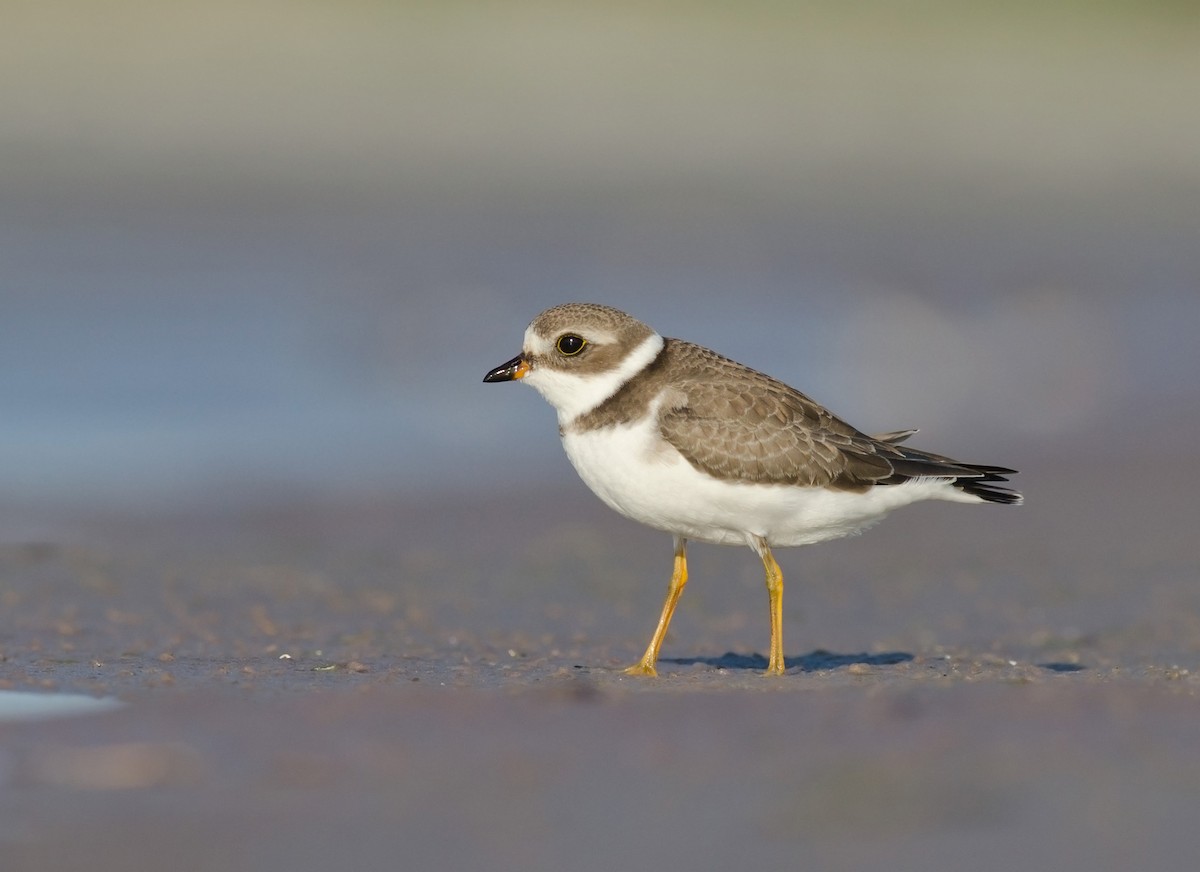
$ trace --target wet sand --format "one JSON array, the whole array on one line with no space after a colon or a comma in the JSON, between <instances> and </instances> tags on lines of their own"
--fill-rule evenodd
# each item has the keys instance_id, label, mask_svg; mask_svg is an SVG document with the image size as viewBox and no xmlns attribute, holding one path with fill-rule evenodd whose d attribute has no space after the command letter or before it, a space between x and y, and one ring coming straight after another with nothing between
<instances>
[{"instance_id":1,"label":"wet sand","mask_svg":"<svg viewBox=\"0 0 1200 872\"><path fill-rule=\"evenodd\" d=\"M468 501L301 504L224 514L78 522L65 543L10 545L1 550L3 686L116 696L127 704L116 712L0 728L0 850L6 870L491 868L608 870L625 868L1192 869L1198 856L1192 827L1200 802L1200 591L1195 544L1186 532L1188 481L1131 487L1122 501L1103 498L1141 473L1109 464L1103 483L1086 461L1023 474L1031 502L1020 509L914 506L859 539L784 552L787 676L765 680L766 604L756 560L749 550L699 546L657 681L621 676L651 631L669 564L669 541L611 515L579 489Z\"/></svg>"}]
</instances>

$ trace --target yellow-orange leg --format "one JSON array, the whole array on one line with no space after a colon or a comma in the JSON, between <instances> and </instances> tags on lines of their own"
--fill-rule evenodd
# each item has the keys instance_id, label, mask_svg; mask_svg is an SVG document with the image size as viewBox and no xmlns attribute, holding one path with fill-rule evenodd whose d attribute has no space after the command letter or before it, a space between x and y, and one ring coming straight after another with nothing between
<instances>
[{"instance_id":1,"label":"yellow-orange leg","mask_svg":"<svg viewBox=\"0 0 1200 872\"><path fill-rule=\"evenodd\" d=\"M674 545L674 566L667 594L656 630L645 652L640 661L624 670L624 674L652 676L657 675L655 665L673 613L688 579L685 554L686 540L675 536Z\"/></svg>"},{"instance_id":2,"label":"yellow-orange leg","mask_svg":"<svg viewBox=\"0 0 1200 872\"><path fill-rule=\"evenodd\" d=\"M785 670L782 637L782 617L783 575L766 542L757 538L752 544L761 557L764 566L769 599L771 635L769 661L765 675L782 675Z\"/></svg>"}]
</instances>

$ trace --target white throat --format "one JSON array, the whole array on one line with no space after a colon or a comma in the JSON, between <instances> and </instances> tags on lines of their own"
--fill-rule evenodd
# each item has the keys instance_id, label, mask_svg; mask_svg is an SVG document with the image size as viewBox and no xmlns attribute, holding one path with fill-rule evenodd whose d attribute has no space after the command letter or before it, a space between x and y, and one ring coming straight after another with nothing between
<instances>
[{"instance_id":1,"label":"white throat","mask_svg":"<svg viewBox=\"0 0 1200 872\"><path fill-rule=\"evenodd\" d=\"M614 394L622 385L652 362L658 356L664 345L664 338L656 333L649 336L632 349L621 361L618 366L608 371L582 374L561 371L545 367L534 367L523 380L535 388L556 409L560 428L566 428L578 417L594 409Z\"/></svg>"}]
</instances>

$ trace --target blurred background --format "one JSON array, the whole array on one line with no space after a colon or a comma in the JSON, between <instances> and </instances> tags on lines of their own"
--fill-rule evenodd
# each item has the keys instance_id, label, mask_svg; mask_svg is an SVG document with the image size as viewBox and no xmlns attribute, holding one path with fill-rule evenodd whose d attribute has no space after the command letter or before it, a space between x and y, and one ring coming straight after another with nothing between
<instances>
[{"instance_id":1,"label":"blurred background","mask_svg":"<svg viewBox=\"0 0 1200 872\"><path fill-rule=\"evenodd\" d=\"M546 487L585 498L558 446L553 413L532 390L481 384L483 372L517 353L525 324L545 306L576 299L608 303L630 311L666 334L699 341L794 384L866 431L921 426L921 447L1036 473L1081 464L1097 477L1124 463L1128 480L1169 489L1195 438L1200 382L1200 18L1193 3L803 3L273 2L4 2L0 63L0 541L68 535L77 519L358 500L453 506Z\"/></svg>"}]
</instances>

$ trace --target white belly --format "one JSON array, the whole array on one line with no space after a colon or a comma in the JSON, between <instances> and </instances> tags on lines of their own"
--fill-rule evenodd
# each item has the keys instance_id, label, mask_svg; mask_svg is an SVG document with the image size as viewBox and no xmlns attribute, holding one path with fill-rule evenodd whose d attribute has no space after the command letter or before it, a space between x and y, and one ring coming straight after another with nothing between
<instances>
[{"instance_id":1,"label":"white belly","mask_svg":"<svg viewBox=\"0 0 1200 872\"><path fill-rule=\"evenodd\" d=\"M979 502L943 480L918 480L898 485L878 486L861 493L816 488L732 482L716 479L697 470L662 439L651 417L634 424L577 433L568 430L562 439L566 453L583 480L606 504L627 517L688 539L723 544L749 544L752 537L761 537L773 546L789 546L815 543L856 533L881 519L889 510L925 499Z\"/></svg>"}]
</instances>

